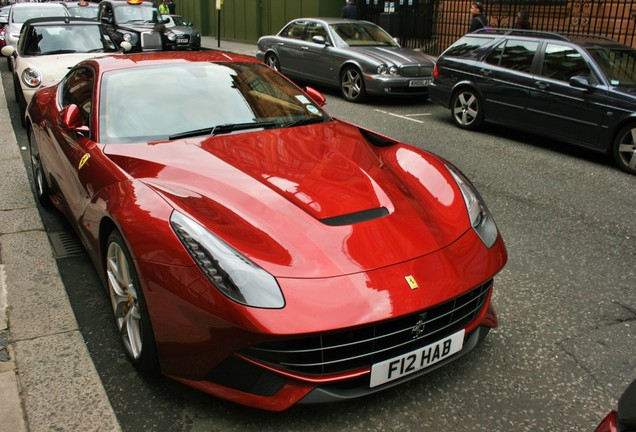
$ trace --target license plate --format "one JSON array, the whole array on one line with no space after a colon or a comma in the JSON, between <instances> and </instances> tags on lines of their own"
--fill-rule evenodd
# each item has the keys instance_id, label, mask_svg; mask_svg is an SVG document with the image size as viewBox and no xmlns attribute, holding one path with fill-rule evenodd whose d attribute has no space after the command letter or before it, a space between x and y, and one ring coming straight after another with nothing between
<instances>
[{"instance_id":1,"label":"license plate","mask_svg":"<svg viewBox=\"0 0 636 432\"><path fill-rule=\"evenodd\" d=\"M440 361L460 351L463 345L465 331L462 330L441 340L405 354L372 365L371 374L370 387L375 387L411 374L423 369Z\"/></svg>"},{"instance_id":2,"label":"license plate","mask_svg":"<svg viewBox=\"0 0 636 432\"><path fill-rule=\"evenodd\" d=\"M431 84L431 80L429 79L418 79L416 80L410 80L409 83L409 87L422 87L427 86Z\"/></svg>"},{"instance_id":3,"label":"license plate","mask_svg":"<svg viewBox=\"0 0 636 432\"><path fill-rule=\"evenodd\" d=\"M178 41L176 42L181 43L188 43L188 39L184 38L180 38L176 40Z\"/></svg>"}]
</instances>

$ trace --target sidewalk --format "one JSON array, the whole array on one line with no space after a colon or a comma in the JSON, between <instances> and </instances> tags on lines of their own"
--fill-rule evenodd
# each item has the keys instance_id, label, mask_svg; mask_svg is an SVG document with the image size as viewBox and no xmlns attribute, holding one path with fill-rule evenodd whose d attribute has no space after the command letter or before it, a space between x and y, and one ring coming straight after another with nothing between
<instances>
[{"instance_id":1,"label":"sidewalk","mask_svg":"<svg viewBox=\"0 0 636 432\"><path fill-rule=\"evenodd\" d=\"M0 84L0 171L4 172L0 179L0 432L97 431L121 431L120 426L81 335L58 271L48 239L40 219L21 154L13 130L3 88ZM202 37L202 47L255 56L256 45L224 41L218 42L212 37Z\"/></svg>"}]
</instances>

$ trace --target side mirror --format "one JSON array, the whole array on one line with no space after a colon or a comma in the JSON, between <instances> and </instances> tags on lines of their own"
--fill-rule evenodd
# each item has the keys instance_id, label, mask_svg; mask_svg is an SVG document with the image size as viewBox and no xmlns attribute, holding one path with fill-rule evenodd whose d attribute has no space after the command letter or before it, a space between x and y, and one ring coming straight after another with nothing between
<instances>
[{"instance_id":1,"label":"side mirror","mask_svg":"<svg viewBox=\"0 0 636 432\"><path fill-rule=\"evenodd\" d=\"M2 48L0 51L1 52L3 56L10 57L14 54L16 50L15 46L8 45L3 47Z\"/></svg>"},{"instance_id":2,"label":"side mirror","mask_svg":"<svg viewBox=\"0 0 636 432\"><path fill-rule=\"evenodd\" d=\"M326 45L326 40L324 36L317 35L312 37L312 42L317 44Z\"/></svg>"},{"instance_id":3,"label":"side mirror","mask_svg":"<svg viewBox=\"0 0 636 432\"><path fill-rule=\"evenodd\" d=\"M591 90L594 86L591 86L587 77L580 75L578 76L574 76L569 79L569 82L570 86L587 90Z\"/></svg>"},{"instance_id":4,"label":"side mirror","mask_svg":"<svg viewBox=\"0 0 636 432\"><path fill-rule=\"evenodd\" d=\"M122 52L128 52L132 50L132 45L130 42L126 41L122 41L120 44L120 48L124 51Z\"/></svg>"},{"instance_id":5,"label":"side mirror","mask_svg":"<svg viewBox=\"0 0 636 432\"><path fill-rule=\"evenodd\" d=\"M72 104L63 108L59 115L58 120L62 128L65 129L80 132L88 132L89 130L87 126L84 126L83 121L82 115L77 105Z\"/></svg>"},{"instance_id":6,"label":"side mirror","mask_svg":"<svg viewBox=\"0 0 636 432\"><path fill-rule=\"evenodd\" d=\"M305 87L305 91L310 98L319 106L321 107L325 105L326 103L326 98L318 91L311 87Z\"/></svg>"},{"instance_id":7,"label":"side mirror","mask_svg":"<svg viewBox=\"0 0 636 432\"><path fill-rule=\"evenodd\" d=\"M108 17L102 17L100 21L105 24L112 24L112 19Z\"/></svg>"}]
</instances>

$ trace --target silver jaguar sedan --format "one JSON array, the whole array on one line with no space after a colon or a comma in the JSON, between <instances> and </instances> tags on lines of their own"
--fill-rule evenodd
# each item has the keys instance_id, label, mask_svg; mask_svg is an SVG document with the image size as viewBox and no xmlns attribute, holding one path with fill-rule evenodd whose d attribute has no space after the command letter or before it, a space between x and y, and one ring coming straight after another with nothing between
<instances>
[{"instance_id":1,"label":"silver jaguar sedan","mask_svg":"<svg viewBox=\"0 0 636 432\"><path fill-rule=\"evenodd\" d=\"M262 37L258 40L256 58L291 78L340 88L343 98L353 102L360 102L368 95L417 95L427 98L436 58L417 50L403 47L382 28L370 22L335 18L299 18L291 21L276 35Z\"/></svg>"}]
</instances>

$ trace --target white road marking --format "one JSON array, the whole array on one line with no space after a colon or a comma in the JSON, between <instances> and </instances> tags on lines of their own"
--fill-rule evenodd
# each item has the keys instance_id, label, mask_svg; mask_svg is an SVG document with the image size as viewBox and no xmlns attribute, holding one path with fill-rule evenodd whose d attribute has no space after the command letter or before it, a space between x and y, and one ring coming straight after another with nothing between
<instances>
[{"instance_id":1,"label":"white road marking","mask_svg":"<svg viewBox=\"0 0 636 432\"><path fill-rule=\"evenodd\" d=\"M381 110L377 109L375 109L375 111L392 116L419 123L423 123L423 121L412 118L410 117L421 116L427 116L432 114L430 113L413 114L405 115L401 115Z\"/></svg>"}]
</instances>

